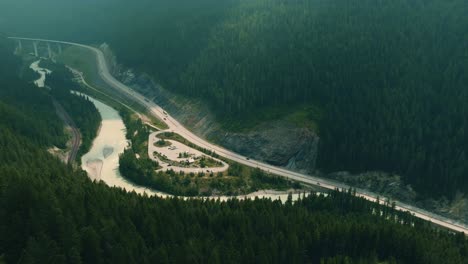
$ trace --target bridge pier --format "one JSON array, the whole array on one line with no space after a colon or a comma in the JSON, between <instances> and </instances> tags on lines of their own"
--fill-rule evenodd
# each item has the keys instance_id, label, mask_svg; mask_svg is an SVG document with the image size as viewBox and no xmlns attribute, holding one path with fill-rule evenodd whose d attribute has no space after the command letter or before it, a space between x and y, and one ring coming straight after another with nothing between
<instances>
[{"instance_id":1,"label":"bridge pier","mask_svg":"<svg viewBox=\"0 0 468 264\"><path fill-rule=\"evenodd\" d=\"M23 49L22 45L22 41L20 40L18 40L18 53L21 53Z\"/></svg>"},{"instance_id":2,"label":"bridge pier","mask_svg":"<svg viewBox=\"0 0 468 264\"><path fill-rule=\"evenodd\" d=\"M36 41L33 41L34 55L37 57L39 57L38 48L38 43L40 42Z\"/></svg>"},{"instance_id":3,"label":"bridge pier","mask_svg":"<svg viewBox=\"0 0 468 264\"><path fill-rule=\"evenodd\" d=\"M62 52L62 47L60 43L57 43L58 49L58 54L61 54Z\"/></svg>"},{"instance_id":4,"label":"bridge pier","mask_svg":"<svg viewBox=\"0 0 468 264\"><path fill-rule=\"evenodd\" d=\"M50 43L48 41L47 43L48 53L49 59L52 59L53 57L53 55Z\"/></svg>"}]
</instances>

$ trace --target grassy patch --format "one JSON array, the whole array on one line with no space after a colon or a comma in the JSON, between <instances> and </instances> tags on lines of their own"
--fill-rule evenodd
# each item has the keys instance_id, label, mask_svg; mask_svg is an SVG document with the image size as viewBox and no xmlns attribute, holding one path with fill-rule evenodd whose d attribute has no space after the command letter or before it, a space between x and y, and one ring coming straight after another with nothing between
<instances>
[{"instance_id":1,"label":"grassy patch","mask_svg":"<svg viewBox=\"0 0 468 264\"><path fill-rule=\"evenodd\" d=\"M98 77L97 60L95 54L90 50L83 48L75 46L70 46L65 49L57 58L57 62L65 64L73 68L77 69L83 73L88 83L94 86L99 86L98 80L100 80L99 75Z\"/></svg>"},{"instance_id":2,"label":"grassy patch","mask_svg":"<svg viewBox=\"0 0 468 264\"><path fill-rule=\"evenodd\" d=\"M174 140L198 150L208 155L224 161L230 165L229 169L225 172L216 174L216 177L213 178L213 174L205 174L214 179L209 186L204 189L204 193L215 194L219 194L236 195L249 193L264 189L286 190L292 188L301 188L301 184L294 183L282 177L265 172L257 168L254 168L237 163L220 156L214 152L198 146L190 142L178 134L171 132L166 132L158 135L161 138ZM227 182L223 182L223 179L227 179Z\"/></svg>"},{"instance_id":3,"label":"grassy patch","mask_svg":"<svg viewBox=\"0 0 468 264\"><path fill-rule=\"evenodd\" d=\"M137 121L126 112L122 113L127 127L127 136L132 142L132 147L126 150L124 154L120 156L120 170L123 177L137 184L168 193L176 195L188 196L231 195L237 195L246 194L263 189L267 189L286 190L292 188L300 188L301 185L257 169L246 166L224 159L231 167L225 172L215 173L203 170L198 173L184 173L171 170L167 171L156 171L159 167L158 163L150 160L146 155L142 155L148 145L143 142L143 135L147 137L148 133L147 128L138 119ZM212 153L189 142L178 134L168 132L160 134L162 138L175 140L201 151L208 155L222 159L216 153ZM205 157L203 161L205 166L214 165L217 161L209 157ZM140 154L140 158L136 158L136 154ZM139 131L135 135L134 131ZM163 161L165 157L160 157Z\"/></svg>"},{"instance_id":4,"label":"grassy patch","mask_svg":"<svg viewBox=\"0 0 468 264\"><path fill-rule=\"evenodd\" d=\"M297 110L287 115L286 115L285 119L295 124L300 127L305 127L319 134L319 123L322 117L322 110L316 106L310 105L305 105L304 106L300 106Z\"/></svg>"},{"instance_id":5,"label":"grassy patch","mask_svg":"<svg viewBox=\"0 0 468 264\"><path fill-rule=\"evenodd\" d=\"M210 168L221 167L222 165L222 163L212 158L206 156L202 156L199 161L198 161L202 169L203 168Z\"/></svg>"},{"instance_id":6,"label":"grassy patch","mask_svg":"<svg viewBox=\"0 0 468 264\"><path fill-rule=\"evenodd\" d=\"M312 130L317 133L319 132L319 123L322 116L322 111L319 107L312 105L299 105L292 107L286 106L270 107L261 109L246 113L241 116L217 118L224 129L233 132L246 132L250 131L260 124L264 122L274 121L282 119L290 122L299 127L304 127Z\"/></svg>"},{"instance_id":7,"label":"grassy patch","mask_svg":"<svg viewBox=\"0 0 468 264\"><path fill-rule=\"evenodd\" d=\"M58 60L63 63L82 72L86 81L91 87L85 87L86 93L116 109L121 113L127 128L127 136L132 140L132 149L126 150L125 154L121 156L121 171L123 176L136 183L161 191L177 195L183 195L187 196L221 194L232 195L246 194L262 189L269 189L284 190L300 186L280 177L266 173L260 170L225 160L231 166L227 172L214 174L201 172L197 174L192 173L186 174L172 171L164 172L154 172L160 167L157 163L150 160L147 156L147 144L148 131L139 119L133 113L147 113L146 108L124 96L120 95L113 89L103 82L98 75L95 56L92 51L77 47L68 47ZM244 124L237 122L238 128L243 129L250 127L259 119L273 120L291 113L287 108L273 109L265 110L259 115L249 120ZM197 146L176 134L164 134L169 139L176 140L184 144L201 151L210 156L221 159L217 154ZM290 117L296 122L302 122L305 114ZM151 121L159 127L166 128L165 124L153 118ZM209 166L214 160L207 158L204 162Z\"/></svg>"},{"instance_id":8,"label":"grassy patch","mask_svg":"<svg viewBox=\"0 0 468 264\"><path fill-rule=\"evenodd\" d=\"M173 144L169 141L163 140L165 139L162 139L158 140L158 141L154 143L154 146L161 148L167 147L172 145Z\"/></svg>"},{"instance_id":9,"label":"grassy patch","mask_svg":"<svg viewBox=\"0 0 468 264\"><path fill-rule=\"evenodd\" d=\"M65 64L83 73L83 76L85 80L92 88L85 86L86 91L85 92L94 97L117 109L121 109L123 107L127 108L132 111L146 115L147 119L154 125L160 128L165 129L169 127L162 121L150 114L147 108L138 102L119 93L102 80L98 73L96 57L93 51L83 48L74 46L70 46L64 50L62 54L57 58L57 62Z\"/></svg>"}]
</instances>

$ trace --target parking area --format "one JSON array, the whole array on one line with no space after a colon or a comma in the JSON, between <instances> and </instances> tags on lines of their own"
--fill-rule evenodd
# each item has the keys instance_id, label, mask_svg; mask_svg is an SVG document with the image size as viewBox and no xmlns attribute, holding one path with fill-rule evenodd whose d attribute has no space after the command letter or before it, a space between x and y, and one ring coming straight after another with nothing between
<instances>
[{"instance_id":1,"label":"parking area","mask_svg":"<svg viewBox=\"0 0 468 264\"><path fill-rule=\"evenodd\" d=\"M158 145L157 142L161 140L157 136L160 132L155 132L150 134L148 144L148 156L159 163L162 168L159 170L166 170L171 169L175 171L182 171L188 173L192 172L196 173L203 172L222 172L228 170L228 164L214 158L208 157L220 163L220 165L215 167L206 167L202 168L199 164L199 160L204 157L208 159L207 155L199 151L177 141L165 139L165 144ZM181 165L178 166L172 165L176 163Z\"/></svg>"}]
</instances>

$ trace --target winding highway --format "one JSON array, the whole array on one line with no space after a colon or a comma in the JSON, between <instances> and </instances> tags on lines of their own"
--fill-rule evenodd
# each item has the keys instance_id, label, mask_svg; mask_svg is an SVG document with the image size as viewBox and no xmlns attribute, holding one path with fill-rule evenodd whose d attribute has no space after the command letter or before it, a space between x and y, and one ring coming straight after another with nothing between
<instances>
[{"instance_id":1,"label":"winding highway","mask_svg":"<svg viewBox=\"0 0 468 264\"><path fill-rule=\"evenodd\" d=\"M103 81L116 90L126 96L130 97L146 107L152 115L166 122L169 127L168 130L179 134L183 137L195 144L201 147L215 152L219 155L230 160L252 167L259 168L265 171L299 182L311 185L316 185L328 189L349 189L347 185L330 180L303 174L267 164L262 162L253 160L223 148L207 141L199 137L187 129L176 120L168 114L162 108L117 80L111 75L104 55L102 51L94 47L77 43L61 41L41 39L21 38L11 37L9 39L29 41L34 41L54 43L81 47L93 51L96 55L96 61L98 66L99 74ZM408 211L417 217L431 222L435 224L457 232L463 232L468 235L468 227L444 217L436 215L421 209L396 201L396 209L404 211ZM370 192L360 189L356 189L356 195L363 197L371 201L377 201L379 196ZM381 204L385 201L386 197L380 197Z\"/></svg>"}]
</instances>

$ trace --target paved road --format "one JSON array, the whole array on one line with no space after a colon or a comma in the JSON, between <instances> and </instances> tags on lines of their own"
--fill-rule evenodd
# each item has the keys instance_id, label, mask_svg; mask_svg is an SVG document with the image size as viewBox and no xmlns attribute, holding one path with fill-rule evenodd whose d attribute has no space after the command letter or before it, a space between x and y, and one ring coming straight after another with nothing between
<instances>
[{"instance_id":1,"label":"paved road","mask_svg":"<svg viewBox=\"0 0 468 264\"><path fill-rule=\"evenodd\" d=\"M308 184L316 185L333 190L337 188L344 189L349 189L347 185L326 179L316 177L295 172L258 161L253 160L206 141L191 132L183 126L176 120L168 114L159 106L150 101L146 98L120 82L111 75L103 53L99 49L89 46L81 44L69 42L51 40L24 38L10 38L13 39L31 41L38 41L63 44L81 47L93 51L96 55L99 72L100 77L109 85L119 91L123 94L132 98L148 108L151 114L160 119L165 120L169 128L168 130L179 134L191 142L209 150L215 151L219 155L239 163L252 167L257 167L265 171L296 181ZM396 202L396 207L398 210L407 211L422 219L430 221L440 226L450 229L454 231L468 233L468 227L453 221L444 217L438 216L423 210L400 202ZM356 189L356 194L371 201L377 201L378 195L360 189ZM385 201L385 197L380 197L381 202Z\"/></svg>"}]
</instances>

